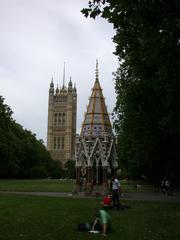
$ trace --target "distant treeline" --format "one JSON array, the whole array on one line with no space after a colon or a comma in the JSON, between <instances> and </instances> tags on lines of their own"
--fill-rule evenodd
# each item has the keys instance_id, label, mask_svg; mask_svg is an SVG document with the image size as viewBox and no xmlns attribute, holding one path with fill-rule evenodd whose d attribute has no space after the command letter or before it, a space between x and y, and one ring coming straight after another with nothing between
<instances>
[{"instance_id":1,"label":"distant treeline","mask_svg":"<svg viewBox=\"0 0 180 240\"><path fill-rule=\"evenodd\" d=\"M75 177L74 165L74 161L69 161L66 165L64 171L60 163L60 162L52 160L52 159L44 144L42 140L37 140L35 135L30 131L25 129L12 118L13 113L9 106L4 103L4 98L0 95L0 178L43 178L48 177L53 178L68 177L70 178Z\"/></svg>"}]
</instances>

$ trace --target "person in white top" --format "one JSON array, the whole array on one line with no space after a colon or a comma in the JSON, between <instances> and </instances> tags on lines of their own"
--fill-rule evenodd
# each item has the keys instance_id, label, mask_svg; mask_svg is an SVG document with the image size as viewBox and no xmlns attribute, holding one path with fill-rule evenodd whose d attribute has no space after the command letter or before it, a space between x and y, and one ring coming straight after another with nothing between
<instances>
[{"instance_id":1,"label":"person in white top","mask_svg":"<svg viewBox=\"0 0 180 240\"><path fill-rule=\"evenodd\" d=\"M113 202L113 208L115 208L119 209L120 204L119 199L120 185L120 181L115 177L113 177L112 184L112 188Z\"/></svg>"}]
</instances>

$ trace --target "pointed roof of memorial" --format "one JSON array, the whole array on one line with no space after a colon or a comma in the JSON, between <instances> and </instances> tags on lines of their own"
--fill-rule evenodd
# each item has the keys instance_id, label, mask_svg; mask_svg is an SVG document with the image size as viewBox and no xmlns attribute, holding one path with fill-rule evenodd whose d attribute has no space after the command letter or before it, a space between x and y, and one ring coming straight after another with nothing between
<instances>
[{"instance_id":1,"label":"pointed roof of memorial","mask_svg":"<svg viewBox=\"0 0 180 240\"><path fill-rule=\"evenodd\" d=\"M112 134L112 129L111 124L104 97L102 91L102 89L100 85L99 78L98 62L97 60L96 67L96 76L94 85L87 109L82 127L81 134L81 136L90 136L94 137L102 135Z\"/></svg>"}]
</instances>

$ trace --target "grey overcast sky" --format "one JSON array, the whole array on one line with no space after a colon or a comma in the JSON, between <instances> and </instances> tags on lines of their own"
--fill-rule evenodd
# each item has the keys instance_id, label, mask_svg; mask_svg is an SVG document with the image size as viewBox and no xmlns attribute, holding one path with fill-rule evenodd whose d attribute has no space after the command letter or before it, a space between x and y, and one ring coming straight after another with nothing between
<instances>
[{"instance_id":1,"label":"grey overcast sky","mask_svg":"<svg viewBox=\"0 0 180 240\"><path fill-rule=\"evenodd\" d=\"M80 131L81 126L88 101L95 78L95 72L96 58L99 62L99 77L108 108L108 110L111 114L115 105L115 93L112 72L116 70L117 66L117 58L113 54L115 47L112 41L114 33L112 26L104 20L99 18L95 20L85 18L80 11L82 8L87 6L88 0L0 0L0 93L5 99L5 103L11 107L14 113L13 118L25 128L30 130L37 135L37 139L43 139L46 144L47 126L48 96L49 84L53 76L55 85L62 85L63 77L63 63L66 62L66 85L71 77L76 84L78 94L77 117L77 132Z\"/></svg>"}]
</instances>

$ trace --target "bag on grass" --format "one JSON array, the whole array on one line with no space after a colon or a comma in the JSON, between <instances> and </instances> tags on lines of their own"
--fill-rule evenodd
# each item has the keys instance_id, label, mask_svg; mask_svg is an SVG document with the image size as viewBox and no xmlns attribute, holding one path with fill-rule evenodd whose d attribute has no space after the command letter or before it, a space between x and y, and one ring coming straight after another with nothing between
<instances>
[{"instance_id":1,"label":"bag on grass","mask_svg":"<svg viewBox=\"0 0 180 240\"><path fill-rule=\"evenodd\" d=\"M81 232L85 231L89 231L90 229L90 224L82 222L78 224L78 226L76 230L79 231L83 231Z\"/></svg>"}]
</instances>

